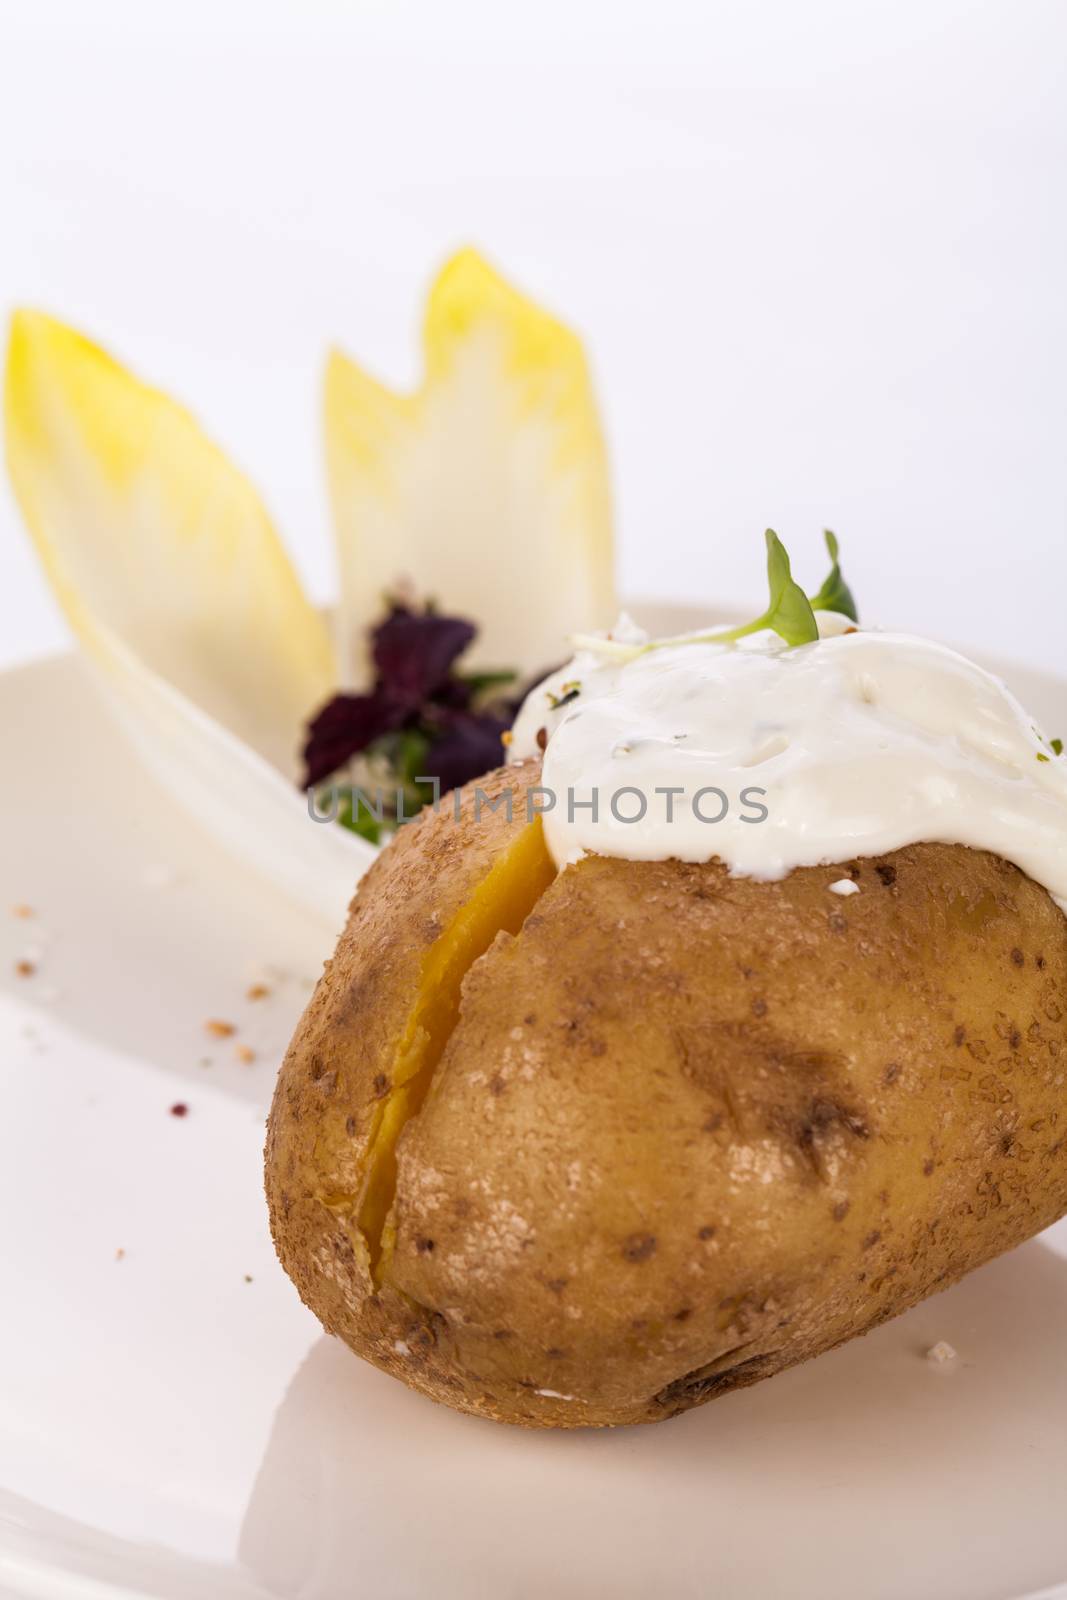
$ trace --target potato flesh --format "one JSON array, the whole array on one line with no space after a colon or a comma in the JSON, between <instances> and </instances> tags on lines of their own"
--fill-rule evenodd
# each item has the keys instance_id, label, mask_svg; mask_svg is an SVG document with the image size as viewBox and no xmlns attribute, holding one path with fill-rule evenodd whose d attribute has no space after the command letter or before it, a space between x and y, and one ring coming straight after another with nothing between
<instances>
[{"instance_id":1,"label":"potato flesh","mask_svg":"<svg viewBox=\"0 0 1067 1600\"><path fill-rule=\"evenodd\" d=\"M458 1017L463 979L500 933L515 935L556 874L546 846L539 817L525 827L499 857L467 902L459 909L425 957L418 988L391 1074L392 1089L377 1108L370 1138L356 1224L367 1243L372 1275L380 1283L394 1241L389 1218L396 1191L397 1167L396 1146L406 1124L419 1113Z\"/></svg>"}]
</instances>

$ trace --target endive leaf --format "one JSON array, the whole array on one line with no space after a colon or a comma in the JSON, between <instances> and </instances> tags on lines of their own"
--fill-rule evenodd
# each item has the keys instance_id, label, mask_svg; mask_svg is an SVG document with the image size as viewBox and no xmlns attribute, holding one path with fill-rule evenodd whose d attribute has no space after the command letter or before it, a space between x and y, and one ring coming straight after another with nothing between
<instances>
[{"instance_id":1,"label":"endive leaf","mask_svg":"<svg viewBox=\"0 0 1067 1600\"><path fill-rule=\"evenodd\" d=\"M365 842L337 827L314 824L291 781L306 715L336 684L328 630L306 600L255 492L179 406L135 380L82 336L43 315L20 311L13 319L5 388L7 461L14 489L55 593L143 759L173 795L225 844L336 929L355 882L375 853Z\"/></svg>"},{"instance_id":2,"label":"endive leaf","mask_svg":"<svg viewBox=\"0 0 1067 1600\"><path fill-rule=\"evenodd\" d=\"M341 655L347 677L363 677L365 628L381 613L383 595L405 581L449 614L467 617L480 629L473 656L479 666L537 669L566 653L569 632L610 625L615 613L609 488L604 447L583 349L575 335L498 276L472 249L451 259L431 289L424 327L425 378L417 394L396 395L335 350L328 361L325 384L326 455L341 571Z\"/></svg>"},{"instance_id":3,"label":"endive leaf","mask_svg":"<svg viewBox=\"0 0 1067 1600\"><path fill-rule=\"evenodd\" d=\"M43 314L20 310L12 321L5 389L7 460L15 493L54 589L81 643L98 656L109 633L136 659L288 775L295 775L297 749L307 715L336 685L336 670L327 630L303 592L256 492L181 406L138 381L82 335Z\"/></svg>"},{"instance_id":4,"label":"endive leaf","mask_svg":"<svg viewBox=\"0 0 1067 1600\"><path fill-rule=\"evenodd\" d=\"M311 821L305 797L267 761L170 685L132 658L117 639L104 638L93 648L94 661L104 668L104 681L118 718L146 766L176 800L231 853L247 863L336 933L341 927L356 884L378 853L375 847L334 822Z\"/></svg>"}]
</instances>

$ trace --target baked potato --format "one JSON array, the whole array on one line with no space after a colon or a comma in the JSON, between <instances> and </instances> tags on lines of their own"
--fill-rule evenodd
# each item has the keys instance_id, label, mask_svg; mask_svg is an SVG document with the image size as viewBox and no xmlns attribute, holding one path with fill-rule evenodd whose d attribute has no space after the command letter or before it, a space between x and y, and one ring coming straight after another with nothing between
<instances>
[{"instance_id":1,"label":"baked potato","mask_svg":"<svg viewBox=\"0 0 1067 1600\"><path fill-rule=\"evenodd\" d=\"M777 883L729 876L723 866L588 857L558 875L522 801L539 768L525 762L478 784L494 800L514 790L513 818L462 793L461 816L427 814L399 832L360 887L335 956L327 965L282 1067L267 1132L266 1183L274 1239L283 1265L324 1327L383 1370L459 1410L521 1425L567 1427L657 1421L772 1374L872 1328L1050 1223L1067 1209L1067 922L1045 890L999 857L960 845L916 844L879 858L797 870ZM860 891L841 898L827 887L847 874Z\"/></svg>"}]
</instances>

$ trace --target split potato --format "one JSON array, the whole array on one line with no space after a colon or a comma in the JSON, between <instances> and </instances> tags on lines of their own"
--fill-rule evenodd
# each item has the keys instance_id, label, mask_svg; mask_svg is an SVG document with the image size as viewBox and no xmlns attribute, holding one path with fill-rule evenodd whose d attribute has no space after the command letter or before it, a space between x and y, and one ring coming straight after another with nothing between
<instances>
[{"instance_id":1,"label":"split potato","mask_svg":"<svg viewBox=\"0 0 1067 1600\"><path fill-rule=\"evenodd\" d=\"M378 1367L459 1410L531 1427L652 1422L769 1375L874 1327L1055 1220L1067 1209L1067 920L1044 890L1002 859L970 848L927 843L833 867L797 870L779 883L731 878L721 866L589 857L556 876L538 822L527 824L522 794L540 775L532 762L479 783L493 798L514 790L514 813L475 811L474 792L401 830L359 888L346 929L302 1020L281 1072L268 1128L265 1181L279 1258L325 1327ZM844 899L827 889L846 873L860 890Z\"/></svg>"}]
</instances>

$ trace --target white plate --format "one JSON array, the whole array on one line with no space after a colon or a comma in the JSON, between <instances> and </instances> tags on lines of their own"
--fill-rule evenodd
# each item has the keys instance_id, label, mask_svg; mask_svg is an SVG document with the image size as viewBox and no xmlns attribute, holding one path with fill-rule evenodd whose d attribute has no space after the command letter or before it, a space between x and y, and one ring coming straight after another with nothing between
<instances>
[{"instance_id":1,"label":"white plate","mask_svg":"<svg viewBox=\"0 0 1067 1600\"><path fill-rule=\"evenodd\" d=\"M324 1336L274 1261L260 1192L263 1121L277 1061L332 937L219 851L139 770L73 658L66 656L0 676L0 730L5 756L0 837L0 1216L3 1220L0 1418L0 1590L5 1596L238 1600L583 1597L952 1597L1000 1600L1051 1585L1067 1574L1067 1223L900 1319L824 1358L653 1429L531 1435L450 1414L385 1378ZM1067 732L1067 683L1014 671L1010 680L1051 732ZM279 968L270 999L245 998L260 965ZM937 1367L923 1353L944 1338L960 1355ZM234 1039L208 1037L207 1018L237 1023ZM254 1064L234 1059L238 1041L257 1050ZM18 901L34 907L32 920L9 914Z\"/></svg>"}]
</instances>

